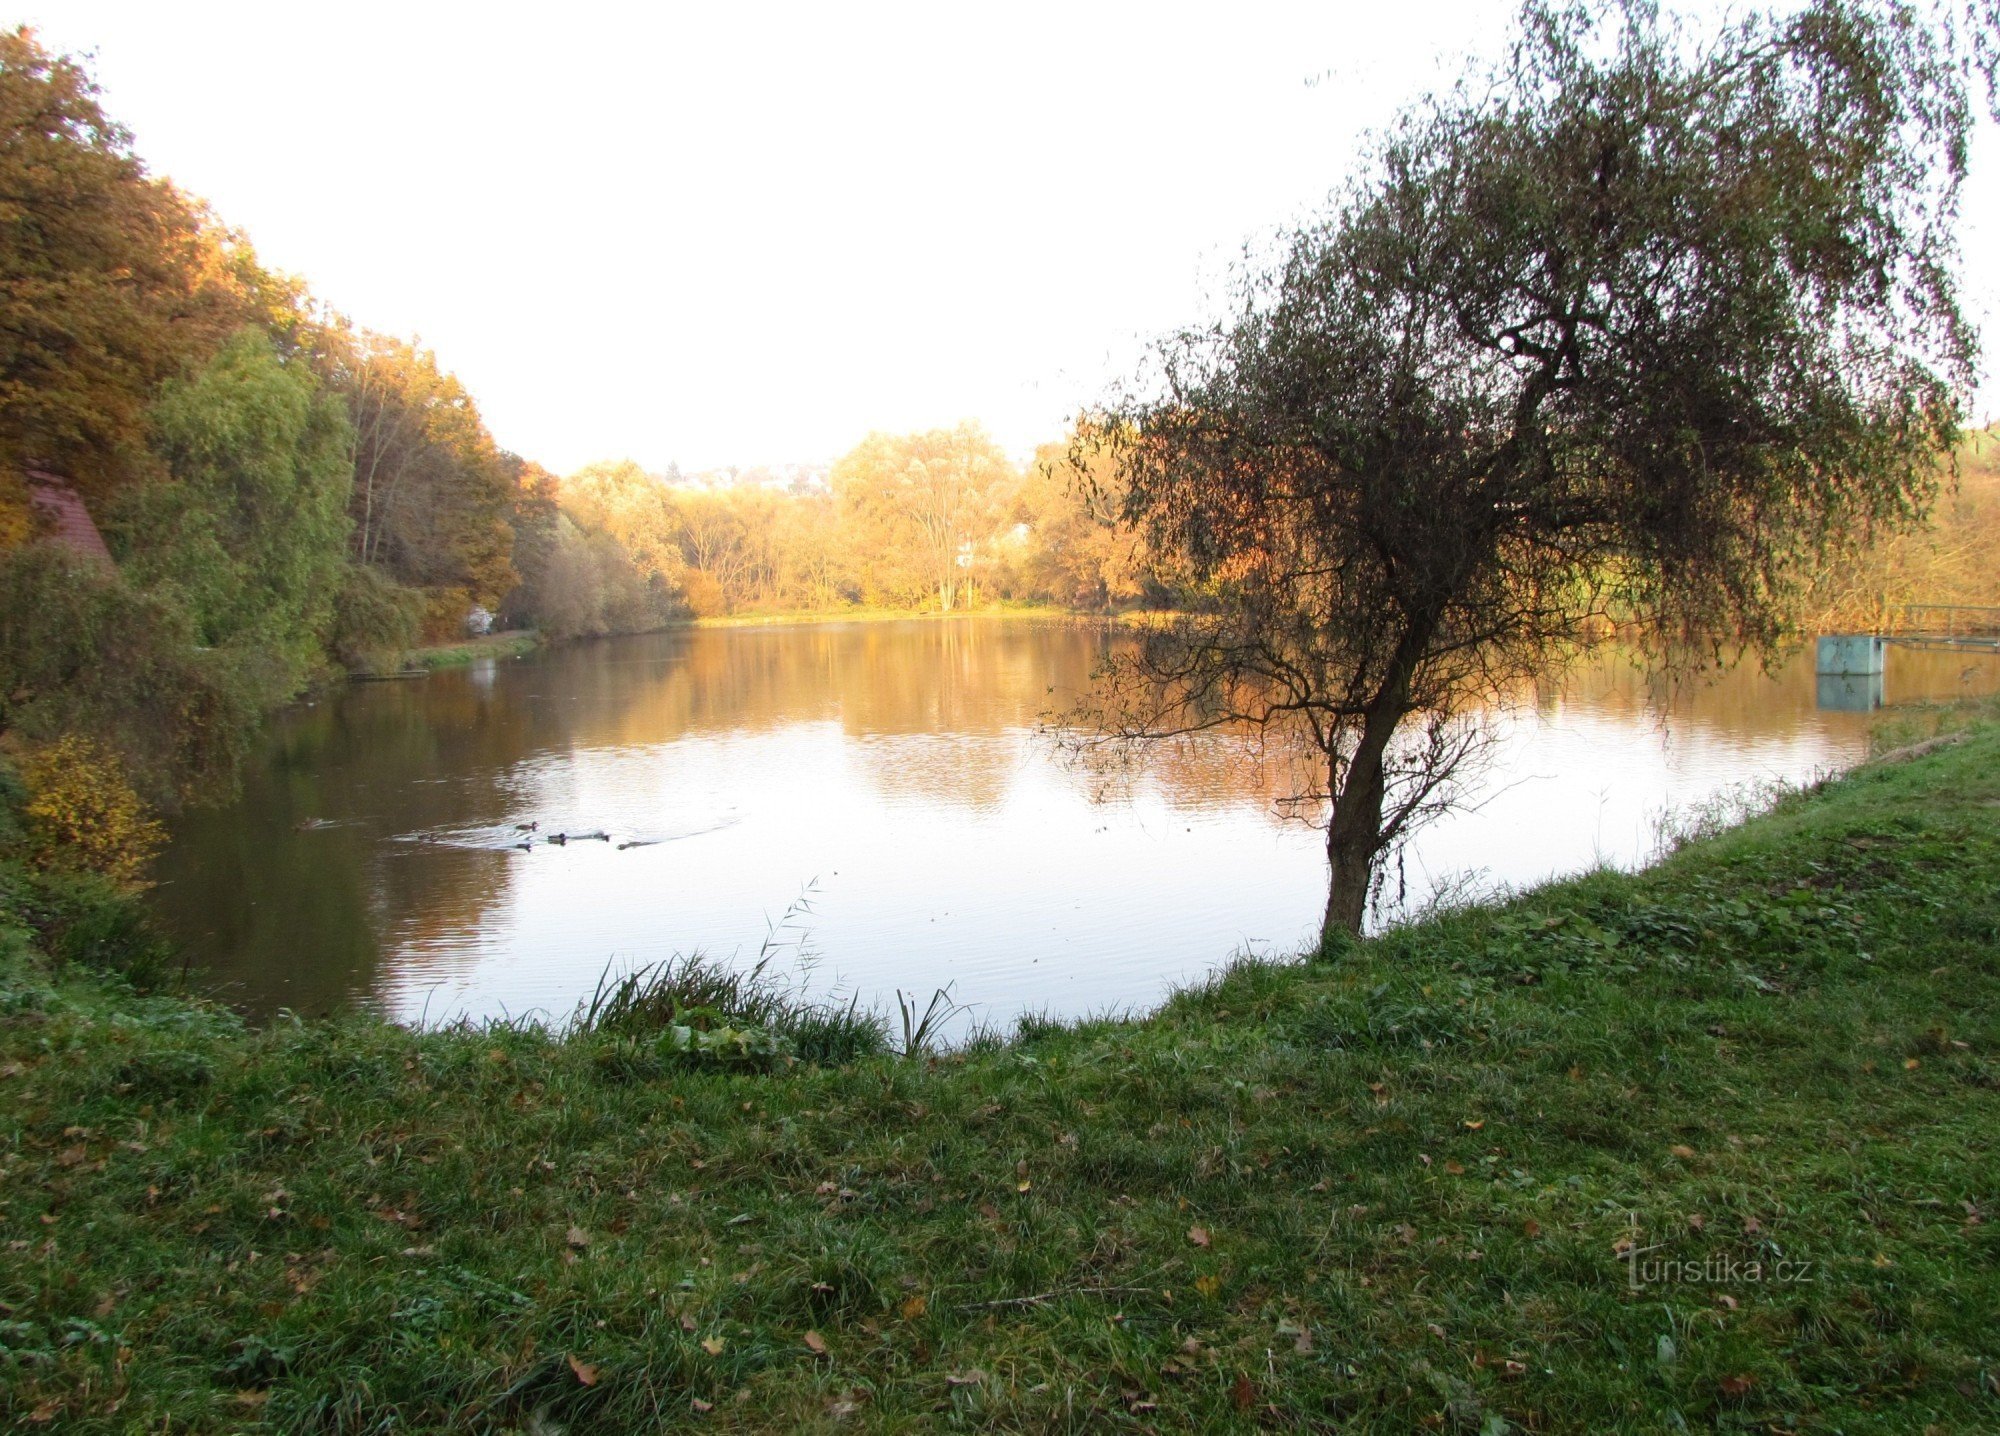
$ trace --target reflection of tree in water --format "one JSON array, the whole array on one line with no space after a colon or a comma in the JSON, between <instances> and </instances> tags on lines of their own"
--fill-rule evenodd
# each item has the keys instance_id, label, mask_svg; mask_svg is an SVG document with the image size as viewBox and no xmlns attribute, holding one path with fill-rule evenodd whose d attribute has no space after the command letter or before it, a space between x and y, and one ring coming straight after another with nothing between
<instances>
[{"instance_id":1,"label":"reflection of tree in water","mask_svg":"<svg viewBox=\"0 0 2000 1436\"><path fill-rule=\"evenodd\" d=\"M1131 637L1105 624L964 620L665 633L589 644L487 669L442 673L424 682L363 685L280 718L233 808L184 816L161 870L155 905L204 968L252 1007L323 1011L375 987L389 951L402 963L436 964L507 897L522 854L388 841L402 834L533 821L604 826L586 795L657 781L668 744L824 727L842 762L883 798L944 805L969 815L995 809L1031 767L1052 758L1039 724L1085 687L1107 648ZM1677 694L1664 694L1617 648L1586 654L1561 684L1532 685L1516 697L1520 711L1642 731L1664 706L1672 736L1746 745L1837 724L1858 734L1865 718L1815 713L1809 655L1772 684L1752 664ZM1181 812L1257 811L1279 822L1291 797L1309 787L1281 734L1219 732L1151 754L1141 767L1120 772L1072 765L1059 780L1087 797L1158 800ZM1957 655L1896 653L1890 658L1892 692L1931 682L1947 696L1968 661ZM799 773L799 792L810 794L813 774ZM340 824L300 832L311 819Z\"/></svg>"},{"instance_id":2,"label":"reflection of tree in water","mask_svg":"<svg viewBox=\"0 0 2000 1436\"><path fill-rule=\"evenodd\" d=\"M263 761L249 765L234 806L185 814L160 865L154 908L224 997L264 1011L281 1005L312 1013L342 1006L373 986L391 925L396 945L417 944L471 927L505 891L507 854L385 845L384 839L429 828L488 822L507 810L507 771L531 738L533 714L464 682L371 685L278 717L268 738Z\"/></svg>"}]
</instances>

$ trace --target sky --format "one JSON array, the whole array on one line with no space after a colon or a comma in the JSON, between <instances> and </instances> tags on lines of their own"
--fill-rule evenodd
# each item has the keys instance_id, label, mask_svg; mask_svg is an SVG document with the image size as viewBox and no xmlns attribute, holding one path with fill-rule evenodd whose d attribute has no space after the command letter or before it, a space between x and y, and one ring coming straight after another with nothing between
<instances>
[{"instance_id":1,"label":"sky","mask_svg":"<svg viewBox=\"0 0 2000 1436\"><path fill-rule=\"evenodd\" d=\"M90 55L108 113L132 130L139 155L247 234L267 266L304 276L316 295L369 329L417 337L468 385L500 444L563 473L593 460L630 457L650 469L830 462L870 431L929 428L976 418L1018 457L1063 433L1068 418L1133 371L1148 338L1217 313L1244 249L1319 208L1355 167L1369 130L1503 41L1512 6L1497 0L1295 3L718 4L296 3L133 0L0 0L0 20L34 25L49 48ZM1977 143L1964 232L1969 311L2000 335L2000 140L1988 124ZM1979 419L2000 410L1990 379L1974 402Z\"/></svg>"}]
</instances>

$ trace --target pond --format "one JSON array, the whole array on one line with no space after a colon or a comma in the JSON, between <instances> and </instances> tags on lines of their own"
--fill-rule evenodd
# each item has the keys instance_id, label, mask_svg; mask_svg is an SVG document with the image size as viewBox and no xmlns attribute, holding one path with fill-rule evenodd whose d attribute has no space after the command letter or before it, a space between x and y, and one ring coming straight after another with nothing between
<instances>
[{"instance_id":1,"label":"pond","mask_svg":"<svg viewBox=\"0 0 2000 1436\"><path fill-rule=\"evenodd\" d=\"M159 870L155 909L187 951L196 983L255 1014L366 1007L407 1023L532 1013L560 1022L611 971L695 950L747 964L767 946L810 990L892 1010L894 995L948 989L973 1020L1005 1026L1026 1010L1064 1016L1143 1009L1242 952L1287 953L1307 943L1324 900L1321 835L1285 814L1286 773L1236 742L1197 743L1116 775L1064 762L1039 730L1041 718L1082 687L1117 628L1082 622L973 618L675 631L573 646L403 682L365 683L280 715L232 806L183 815ZM1602 864L1635 865L1656 852L1662 821L1761 783L1804 780L1864 754L1868 716L1818 709L1809 659L1767 676L1752 667L1668 699L1619 652L1603 651L1555 686L1493 715L1497 746L1476 786L1480 805L1423 831L1393 873L1388 898L1407 907L1454 883L1490 889ZM1888 675L1891 700L1994 690L2000 661L1896 653Z\"/></svg>"}]
</instances>

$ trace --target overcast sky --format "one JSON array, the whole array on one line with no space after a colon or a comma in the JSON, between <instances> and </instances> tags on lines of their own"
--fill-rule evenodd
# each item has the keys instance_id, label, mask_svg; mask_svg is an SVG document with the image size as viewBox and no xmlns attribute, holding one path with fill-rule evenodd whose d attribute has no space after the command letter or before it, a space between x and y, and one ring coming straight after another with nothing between
<instances>
[{"instance_id":1,"label":"overcast sky","mask_svg":"<svg viewBox=\"0 0 2000 1436\"><path fill-rule=\"evenodd\" d=\"M596 458L631 457L650 468L817 461L834 458L870 430L930 427L975 417L1017 454L1060 434L1066 418L1131 367L1145 337L1214 312L1243 243L1315 208L1351 167L1363 132L1503 36L1511 7L1496 0L1399 0L1386 4L804 4L303 4L136 0L0 0L0 14L35 25L52 49L92 53L108 111L134 131L139 154L249 235L266 264L304 276L318 295L369 328L421 337L469 386L501 444L564 472ZM2000 308L2000 142L1982 133L1965 236L1970 307L1992 333ZM1988 382L1979 416L2000 407Z\"/></svg>"}]
</instances>

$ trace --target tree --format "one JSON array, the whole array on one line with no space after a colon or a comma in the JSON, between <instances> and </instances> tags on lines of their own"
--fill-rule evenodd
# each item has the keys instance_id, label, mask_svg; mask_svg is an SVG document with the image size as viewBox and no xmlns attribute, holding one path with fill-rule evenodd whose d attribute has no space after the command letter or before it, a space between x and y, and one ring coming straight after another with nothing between
<instances>
[{"instance_id":1,"label":"tree","mask_svg":"<svg viewBox=\"0 0 2000 1436\"><path fill-rule=\"evenodd\" d=\"M93 81L77 61L47 53L26 28L0 33L0 314L0 470L33 463L66 473L95 499L143 469L148 405L159 382L197 364L253 312L239 283L256 269L229 237L207 231L202 213L167 185L152 180L130 150L130 136L102 113Z\"/></svg>"},{"instance_id":2,"label":"tree","mask_svg":"<svg viewBox=\"0 0 2000 1436\"><path fill-rule=\"evenodd\" d=\"M243 668L261 702L289 700L322 662L346 565L349 432L345 411L300 361L283 361L261 331L247 328L230 341L195 378L168 382L152 410L153 445L169 471L166 478L133 487L118 506L115 528L128 578L147 591L169 594L188 612L201 645L226 652Z\"/></svg>"},{"instance_id":3,"label":"tree","mask_svg":"<svg viewBox=\"0 0 2000 1436\"><path fill-rule=\"evenodd\" d=\"M327 332L322 362L331 385L347 399L352 426L350 513L354 522L353 550L357 561L383 568L400 582L430 589L461 591L467 600L496 605L517 580L510 563L512 531L506 522L514 499L514 474L496 446L474 402L456 376L440 368L434 353L396 338L335 328Z\"/></svg>"},{"instance_id":4,"label":"tree","mask_svg":"<svg viewBox=\"0 0 2000 1436\"><path fill-rule=\"evenodd\" d=\"M1031 534L1024 563L1025 577L1036 595L1073 609L1105 611L1140 600L1146 592L1148 564L1132 531L1117 522L1124 498L1111 446L1098 444L1089 433L1078 433L1067 443L1046 444L1039 448L1016 498L1015 511ZM1073 453L1079 461L1074 466L1067 461Z\"/></svg>"},{"instance_id":5,"label":"tree","mask_svg":"<svg viewBox=\"0 0 2000 1436\"><path fill-rule=\"evenodd\" d=\"M874 544L876 581L898 598L930 592L944 612L973 602L970 563L975 542L984 537L1017 477L1005 455L977 424L965 423L954 428L901 436L873 433L835 465L830 478L845 518Z\"/></svg>"},{"instance_id":6,"label":"tree","mask_svg":"<svg viewBox=\"0 0 2000 1436\"><path fill-rule=\"evenodd\" d=\"M1803 583L1830 554L1921 514L1933 498L1974 367L1975 340L1956 303L1952 225L1971 110L1949 32L1847 0L1819 0L1782 18L1756 17L1704 39L1640 6L1528 4L1511 51L1493 70L1407 111L1327 219L1296 231L1229 322L1157 346L1158 387L1117 404L1102 429L1127 488L1124 512L1180 587L1189 611L1120 665L1095 716L1107 734L1143 740L1234 722L1292 734L1318 755L1330 875L1325 931L1359 931L1382 853L1449 798L1478 697L1552 664L1605 615L1640 622L1655 659L1679 666L1779 643Z\"/></svg>"}]
</instances>

